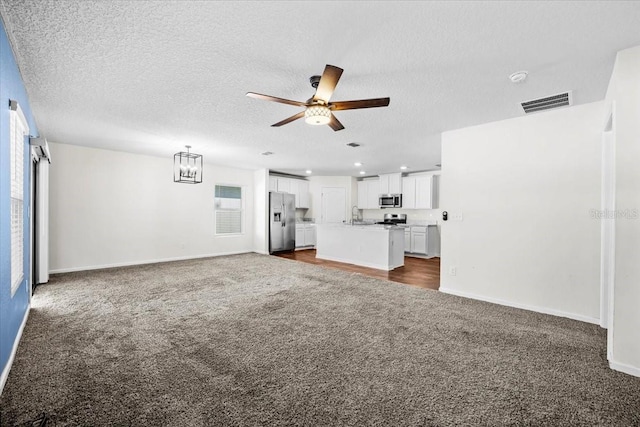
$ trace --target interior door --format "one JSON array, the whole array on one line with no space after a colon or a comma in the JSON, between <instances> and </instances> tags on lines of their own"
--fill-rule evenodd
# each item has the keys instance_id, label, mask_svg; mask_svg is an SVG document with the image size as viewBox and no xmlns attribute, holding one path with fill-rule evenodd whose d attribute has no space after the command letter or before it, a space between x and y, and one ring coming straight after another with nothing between
<instances>
[{"instance_id":1,"label":"interior door","mask_svg":"<svg viewBox=\"0 0 640 427\"><path fill-rule=\"evenodd\" d=\"M322 190L321 204L322 218L322 223L343 223L346 219L346 189L343 187L323 187Z\"/></svg>"}]
</instances>

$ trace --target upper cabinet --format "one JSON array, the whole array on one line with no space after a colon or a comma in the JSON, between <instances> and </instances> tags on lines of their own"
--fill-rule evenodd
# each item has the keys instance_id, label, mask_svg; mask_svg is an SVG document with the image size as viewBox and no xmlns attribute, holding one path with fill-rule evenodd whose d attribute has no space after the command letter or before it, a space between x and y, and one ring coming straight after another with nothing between
<instances>
[{"instance_id":1,"label":"upper cabinet","mask_svg":"<svg viewBox=\"0 0 640 427\"><path fill-rule=\"evenodd\" d=\"M277 192L277 185L278 177L269 175L269 191L272 192Z\"/></svg>"},{"instance_id":2,"label":"upper cabinet","mask_svg":"<svg viewBox=\"0 0 640 427\"><path fill-rule=\"evenodd\" d=\"M295 179L269 175L269 191L283 192L295 195L295 208L310 208L309 182L301 179Z\"/></svg>"},{"instance_id":3,"label":"upper cabinet","mask_svg":"<svg viewBox=\"0 0 640 427\"><path fill-rule=\"evenodd\" d=\"M291 190L291 179L287 178L278 177L277 180L277 190L278 192L282 192L294 194Z\"/></svg>"},{"instance_id":4,"label":"upper cabinet","mask_svg":"<svg viewBox=\"0 0 640 427\"><path fill-rule=\"evenodd\" d=\"M310 208L310 201L309 182L304 180L298 180L297 182L298 186L298 190L296 200L296 207L301 208Z\"/></svg>"},{"instance_id":5,"label":"upper cabinet","mask_svg":"<svg viewBox=\"0 0 640 427\"><path fill-rule=\"evenodd\" d=\"M392 174L387 174L379 175L379 190L380 194L398 194L402 193L402 186L403 182L401 173L396 173Z\"/></svg>"},{"instance_id":6,"label":"upper cabinet","mask_svg":"<svg viewBox=\"0 0 640 427\"><path fill-rule=\"evenodd\" d=\"M433 209L433 176L420 176L416 177L415 198L415 203L416 209Z\"/></svg>"},{"instance_id":7,"label":"upper cabinet","mask_svg":"<svg viewBox=\"0 0 640 427\"><path fill-rule=\"evenodd\" d=\"M372 180L357 181L358 201L357 205L359 209L379 209L379 199L380 189L379 182L376 178Z\"/></svg>"},{"instance_id":8,"label":"upper cabinet","mask_svg":"<svg viewBox=\"0 0 640 427\"><path fill-rule=\"evenodd\" d=\"M415 188L416 186L415 177L406 176L402 178L403 182L402 203L402 207L405 209L415 209L416 201Z\"/></svg>"},{"instance_id":9,"label":"upper cabinet","mask_svg":"<svg viewBox=\"0 0 640 427\"><path fill-rule=\"evenodd\" d=\"M434 208L434 191L435 193L434 184L435 180L433 175L421 175L417 176L407 176L402 178L403 184L403 201L402 199L404 209L430 209Z\"/></svg>"}]
</instances>

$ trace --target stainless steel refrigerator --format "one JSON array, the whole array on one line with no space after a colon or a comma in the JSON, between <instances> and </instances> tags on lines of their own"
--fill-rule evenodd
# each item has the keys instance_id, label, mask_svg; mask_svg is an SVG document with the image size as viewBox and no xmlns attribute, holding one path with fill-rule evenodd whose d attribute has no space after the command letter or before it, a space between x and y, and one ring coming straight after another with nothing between
<instances>
[{"instance_id":1,"label":"stainless steel refrigerator","mask_svg":"<svg viewBox=\"0 0 640 427\"><path fill-rule=\"evenodd\" d=\"M287 193L273 192L269 192L270 208L269 212L270 232L270 239L269 252L272 253L282 251L295 250L295 196Z\"/></svg>"}]
</instances>

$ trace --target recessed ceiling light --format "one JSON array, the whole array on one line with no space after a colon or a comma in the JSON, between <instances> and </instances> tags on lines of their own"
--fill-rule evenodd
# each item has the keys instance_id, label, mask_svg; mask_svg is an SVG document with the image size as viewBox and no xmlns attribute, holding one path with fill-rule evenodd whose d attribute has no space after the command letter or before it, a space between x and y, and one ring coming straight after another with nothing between
<instances>
[{"instance_id":1,"label":"recessed ceiling light","mask_svg":"<svg viewBox=\"0 0 640 427\"><path fill-rule=\"evenodd\" d=\"M311 174L312 172L312 170L306 170L307 175L308 174Z\"/></svg>"},{"instance_id":2,"label":"recessed ceiling light","mask_svg":"<svg viewBox=\"0 0 640 427\"><path fill-rule=\"evenodd\" d=\"M358 172L362 175L367 174L365 173L367 172L363 171Z\"/></svg>"},{"instance_id":3,"label":"recessed ceiling light","mask_svg":"<svg viewBox=\"0 0 640 427\"><path fill-rule=\"evenodd\" d=\"M407 168L407 166L404 166L404 165L399 168L402 170L406 170Z\"/></svg>"},{"instance_id":4,"label":"recessed ceiling light","mask_svg":"<svg viewBox=\"0 0 640 427\"><path fill-rule=\"evenodd\" d=\"M527 77L529 72L525 71L517 71L519 72L512 73L509 77L510 81L514 83L520 83L524 81Z\"/></svg>"},{"instance_id":5,"label":"recessed ceiling light","mask_svg":"<svg viewBox=\"0 0 640 427\"><path fill-rule=\"evenodd\" d=\"M355 148L355 147L359 147L360 145L360 144L354 142L346 144L348 146Z\"/></svg>"},{"instance_id":6,"label":"recessed ceiling light","mask_svg":"<svg viewBox=\"0 0 640 427\"><path fill-rule=\"evenodd\" d=\"M356 162L355 161L354 166L359 167L363 165L361 162Z\"/></svg>"},{"instance_id":7,"label":"recessed ceiling light","mask_svg":"<svg viewBox=\"0 0 640 427\"><path fill-rule=\"evenodd\" d=\"M265 152L260 153L265 156L273 155L274 153L269 151L265 151Z\"/></svg>"}]
</instances>

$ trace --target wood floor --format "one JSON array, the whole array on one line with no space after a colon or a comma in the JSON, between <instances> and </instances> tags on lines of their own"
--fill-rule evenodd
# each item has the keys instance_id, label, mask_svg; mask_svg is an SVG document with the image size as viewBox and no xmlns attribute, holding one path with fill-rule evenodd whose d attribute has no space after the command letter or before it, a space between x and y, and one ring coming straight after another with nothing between
<instances>
[{"instance_id":1,"label":"wood floor","mask_svg":"<svg viewBox=\"0 0 640 427\"><path fill-rule=\"evenodd\" d=\"M315 249L310 249L291 252L285 252L274 255L311 264L321 265L326 267L335 268L350 272L355 272L369 276L406 284L435 290L439 289L440 277L440 258L422 259L424 258L405 257L405 265L390 271L379 270L355 265L319 259L316 258L316 253Z\"/></svg>"}]
</instances>

